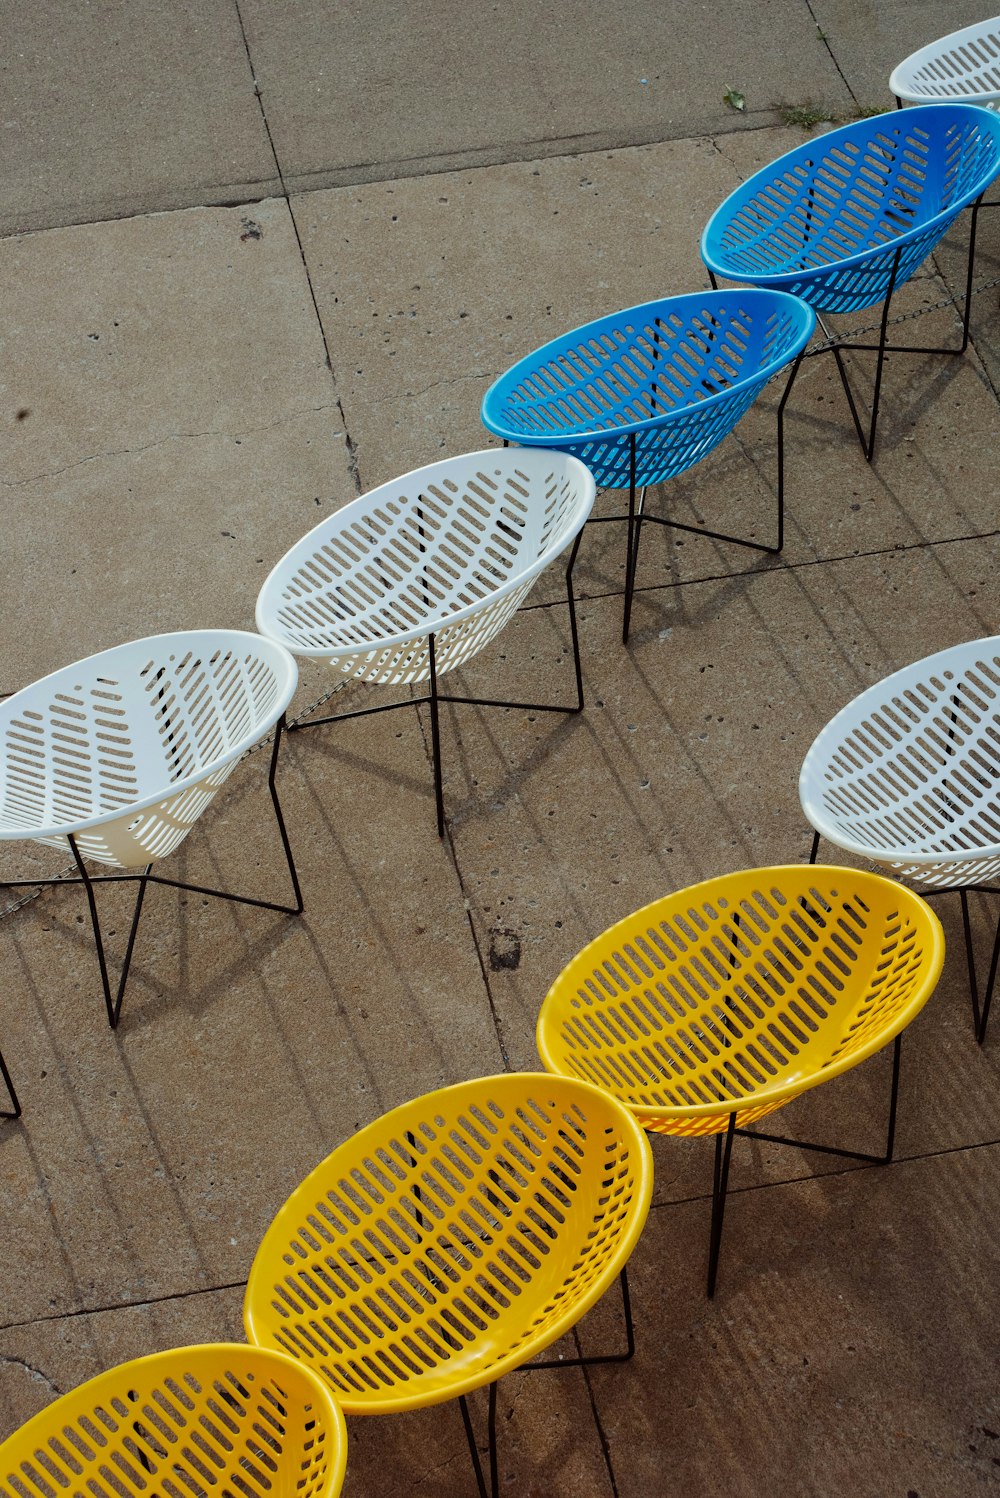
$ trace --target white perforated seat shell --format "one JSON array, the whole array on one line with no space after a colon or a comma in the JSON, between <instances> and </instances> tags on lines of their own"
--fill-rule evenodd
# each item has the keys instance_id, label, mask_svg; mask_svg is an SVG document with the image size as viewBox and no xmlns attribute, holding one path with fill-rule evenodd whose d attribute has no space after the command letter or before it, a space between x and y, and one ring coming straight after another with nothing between
<instances>
[{"instance_id":1,"label":"white perforated seat shell","mask_svg":"<svg viewBox=\"0 0 1000 1498\"><path fill-rule=\"evenodd\" d=\"M305 535L272 570L257 599L257 628L298 655L327 659L341 674L371 682L411 684L429 677L429 635L435 635L435 664L438 674L461 666L495 637L526 597L539 573L574 541L590 513L596 492L593 476L577 458L545 449L496 448L450 458L404 475L355 500Z\"/></svg>"},{"instance_id":2,"label":"white perforated seat shell","mask_svg":"<svg viewBox=\"0 0 1000 1498\"><path fill-rule=\"evenodd\" d=\"M816 738L803 763L799 785L802 808L813 827L832 843L931 887L946 888L989 883L1000 877L1000 640L999 636L955 646L912 664L866 690L837 714Z\"/></svg>"},{"instance_id":3,"label":"white perforated seat shell","mask_svg":"<svg viewBox=\"0 0 1000 1498\"><path fill-rule=\"evenodd\" d=\"M0 837L68 848L67 835L72 834L82 855L118 867L140 867L175 850L248 748L269 732L284 711L298 683L294 659L279 645L247 631L204 630L160 635L123 644L63 668L20 691L0 705Z\"/></svg>"},{"instance_id":4,"label":"white perforated seat shell","mask_svg":"<svg viewBox=\"0 0 1000 1498\"><path fill-rule=\"evenodd\" d=\"M889 88L898 98L911 103L958 102L978 104L1000 111L1000 17L993 17L973 24L938 39L918 49L896 66L890 77Z\"/></svg>"}]
</instances>

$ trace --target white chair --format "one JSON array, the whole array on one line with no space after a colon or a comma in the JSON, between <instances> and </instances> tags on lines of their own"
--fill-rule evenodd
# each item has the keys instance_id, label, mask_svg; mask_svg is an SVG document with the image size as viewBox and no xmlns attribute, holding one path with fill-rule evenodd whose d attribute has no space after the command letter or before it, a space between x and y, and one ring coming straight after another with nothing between
<instances>
[{"instance_id":1,"label":"white chair","mask_svg":"<svg viewBox=\"0 0 1000 1498\"><path fill-rule=\"evenodd\" d=\"M1000 111L1000 16L980 21L942 37L916 50L894 68L890 76L889 87L900 103L919 104L957 102L982 105Z\"/></svg>"},{"instance_id":2,"label":"white chair","mask_svg":"<svg viewBox=\"0 0 1000 1498\"><path fill-rule=\"evenodd\" d=\"M301 892L274 783L284 712L297 684L297 664L281 646L246 631L204 630L166 634L127 643L66 667L21 690L0 705L0 840L31 840L71 852L79 877L2 881L1 888L82 883L86 890L110 1026L117 1026L147 884L159 884L295 915L302 910ZM151 874L152 863L176 850L248 748L275 729L268 784L296 901L290 906ZM110 880L138 882L138 892L117 993L113 998L93 886ZM99 876L87 873L85 858L115 869L141 871Z\"/></svg>"},{"instance_id":3,"label":"white chair","mask_svg":"<svg viewBox=\"0 0 1000 1498\"><path fill-rule=\"evenodd\" d=\"M259 595L256 614L258 629L300 656L326 660L342 678L401 687L428 682L425 696L310 720L294 727L311 727L423 702L430 706L438 833L443 836L444 820L438 707L441 702L573 713L583 709L583 691L572 577L581 531L593 505L596 483L585 466L575 457L542 449L492 449L447 459L404 475L359 498L319 524L296 544L270 573ZM529 593L541 570L571 547L566 577L577 692L577 704L567 707L443 694L439 689L439 677L466 664L500 632Z\"/></svg>"},{"instance_id":4,"label":"white chair","mask_svg":"<svg viewBox=\"0 0 1000 1498\"><path fill-rule=\"evenodd\" d=\"M810 861L815 861L820 838L923 884L928 896L955 890L961 898L974 1022L979 1042L984 1038L1000 952L1000 924L994 943L985 994L980 1006L967 899L970 889L1000 894L1000 640L999 636L955 646L912 664L866 690L840 711L819 734L803 762L799 784L801 806L815 831Z\"/></svg>"},{"instance_id":5,"label":"white chair","mask_svg":"<svg viewBox=\"0 0 1000 1498\"><path fill-rule=\"evenodd\" d=\"M975 23L938 39L918 49L897 65L890 76L889 86L899 106L956 102L979 106L1000 113L1000 17L992 17ZM967 278L966 317L967 322L974 255L970 254ZM985 209L1000 206L1000 199L983 199L978 206Z\"/></svg>"}]
</instances>

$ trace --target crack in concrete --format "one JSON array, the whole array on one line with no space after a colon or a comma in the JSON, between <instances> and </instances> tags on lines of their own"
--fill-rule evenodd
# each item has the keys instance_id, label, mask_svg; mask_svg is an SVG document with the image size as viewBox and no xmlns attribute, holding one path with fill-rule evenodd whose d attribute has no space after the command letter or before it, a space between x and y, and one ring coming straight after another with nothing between
<instances>
[{"instance_id":1,"label":"crack in concrete","mask_svg":"<svg viewBox=\"0 0 1000 1498\"><path fill-rule=\"evenodd\" d=\"M493 372L473 372L468 374L458 375L433 381L417 390L408 390L394 395L384 396L368 401L369 405L374 408L401 400L417 399L434 390L472 381L490 380L496 377Z\"/></svg>"},{"instance_id":2,"label":"crack in concrete","mask_svg":"<svg viewBox=\"0 0 1000 1498\"><path fill-rule=\"evenodd\" d=\"M143 445L92 453L54 470L45 471L17 480L0 479L0 485L8 489L17 489L55 477L87 464L126 455L140 455L169 442L207 438L217 438L233 442L295 422L304 416L334 410L341 414L339 400L315 406L302 408L268 423L234 432L216 430L172 432ZM345 426L343 434L348 441Z\"/></svg>"},{"instance_id":3,"label":"crack in concrete","mask_svg":"<svg viewBox=\"0 0 1000 1498\"><path fill-rule=\"evenodd\" d=\"M138 1301L122 1301L94 1306L83 1306L64 1309L50 1314L33 1316L24 1321L8 1323L0 1327L0 1334L10 1331L28 1328L36 1325L83 1317L137 1310L152 1306L190 1299L204 1295L213 1295L236 1289L245 1290L247 1282L245 1278L237 1281L207 1286L195 1286L188 1290L179 1290L156 1296L148 1296Z\"/></svg>"},{"instance_id":4,"label":"crack in concrete","mask_svg":"<svg viewBox=\"0 0 1000 1498\"><path fill-rule=\"evenodd\" d=\"M724 151L718 140L715 136L708 137L709 143L718 156L730 167L736 176L738 185L744 180L743 176L733 159Z\"/></svg>"},{"instance_id":5,"label":"crack in concrete","mask_svg":"<svg viewBox=\"0 0 1000 1498\"><path fill-rule=\"evenodd\" d=\"M337 383L330 347L305 253L300 231L264 103L263 95L252 56L248 36L238 0L232 0L243 41L249 70L262 121L278 176L282 195L286 204L299 252L303 271L316 319L318 331L324 348L326 365L334 388L335 402L344 432L350 472L358 495L363 492L356 445L349 431L343 404L337 392Z\"/></svg>"},{"instance_id":6,"label":"crack in concrete","mask_svg":"<svg viewBox=\"0 0 1000 1498\"><path fill-rule=\"evenodd\" d=\"M14 1355L0 1353L0 1366L8 1366L21 1368L30 1374L33 1380L43 1383L51 1392L58 1396L64 1392L45 1372L23 1359Z\"/></svg>"},{"instance_id":7,"label":"crack in concrete","mask_svg":"<svg viewBox=\"0 0 1000 1498\"><path fill-rule=\"evenodd\" d=\"M825 47L843 83L856 107L860 109L861 105L842 68L830 44L829 38L821 26L813 9L812 0L805 0L807 10L816 27L817 35Z\"/></svg>"},{"instance_id":8,"label":"crack in concrete","mask_svg":"<svg viewBox=\"0 0 1000 1498\"><path fill-rule=\"evenodd\" d=\"M432 1481L438 1475L456 1465L461 1460L471 1463L470 1458L466 1452L456 1452L451 1456L431 1467L424 1469L421 1475L413 1481L411 1491L415 1493Z\"/></svg>"}]
</instances>

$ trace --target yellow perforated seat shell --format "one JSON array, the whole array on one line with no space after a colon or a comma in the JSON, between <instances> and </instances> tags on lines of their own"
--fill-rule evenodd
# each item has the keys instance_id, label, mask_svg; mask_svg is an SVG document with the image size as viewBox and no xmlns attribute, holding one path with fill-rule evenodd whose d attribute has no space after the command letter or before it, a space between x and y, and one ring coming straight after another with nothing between
<instances>
[{"instance_id":1,"label":"yellow perforated seat shell","mask_svg":"<svg viewBox=\"0 0 1000 1498\"><path fill-rule=\"evenodd\" d=\"M578 1076L606 1088L627 1105L648 1131L691 1136L721 1132L735 1111L737 1128L748 1125L804 1091L854 1066L896 1036L918 1012L937 985L945 944L939 921L924 900L887 878L846 868L795 865L728 874L666 896L616 924L581 951L566 967L547 994L538 1019L537 1042L544 1065L555 1074Z\"/></svg>"},{"instance_id":2,"label":"yellow perforated seat shell","mask_svg":"<svg viewBox=\"0 0 1000 1498\"><path fill-rule=\"evenodd\" d=\"M341 1411L327 1389L308 1370L279 1355L243 1344L208 1344L162 1352L114 1367L64 1396L35 1416L0 1446L0 1498L174 1498L334 1498L341 1491L346 1461L346 1429Z\"/></svg>"},{"instance_id":3,"label":"yellow perforated seat shell","mask_svg":"<svg viewBox=\"0 0 1000 1498\"><path fill-rule=\"evenodd\" d=\"M331 1153L300 1185L274 1219L254 1259L243 1314L249 1339L301 1359L324 1377L347 1413L381 1413L440 1402L491 1382L554 1342L584 1314L623 1267L645 1221L653 1185L649 1142L630 1113L606 1092L572 1079L517 1073L468 1081L418 1098L380 1118Z\"/></svg>"}]
</instances>

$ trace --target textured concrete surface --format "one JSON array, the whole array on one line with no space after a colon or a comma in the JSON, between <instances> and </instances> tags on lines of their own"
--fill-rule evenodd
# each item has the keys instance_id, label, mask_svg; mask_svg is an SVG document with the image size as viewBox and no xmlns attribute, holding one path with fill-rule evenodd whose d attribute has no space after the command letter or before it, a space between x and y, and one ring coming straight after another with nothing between
<instances>
[{"instance_id":1,"label":"textured concrete surface","mask_svg":"<svg viewBox=\"0 0 1000 1498\"><path fill-rule=\"evenodd\" d=\"M370 8L354 0L331 13L321 0L299 0L278 8L258 0L241 0L248 43L286 184L295 188L409 175L447 165L534 157L628 142L704 134L772 116L778 102L809 96L836 108L850 108L851 98L806 6L795 0L768 0L763 10L743 0L723 0L715 6L653 6L634 0L610 9L592 0L567 8L541 8L526 0L505 6L438 3L400 8L373 26ZM739 90L747 102L742 116L723 101L728 90ZM337 85L343 73L352 79L350 90Z\"/></svg>"},{"instance_id":2,"label":"textured concrete surface","mask_svg":"<svg viewBox=\"0 0 1000 1498\"><path fill-rule=\"evenodd\" d=\"M697 238L710 211L745 176L804 137L774 105L809 106L819 123L892 102L881 90L894 61L941 29L973 18L969 7L776 0L754 6L402 11L214 2L186 12L99 3L22 9L8 28L0 423L6 552L3 692L79 656L154 629L252 623L256 590L271 565L317 518L407 468L486 443L478 405L491 379L541 341L611 308L706 285ZM298 920L156 888L148 897L120 1030L108 1031L79 891L53 891L0 915L0 1040L25 1106L21 1122L0 1125L0 1438L64 1390L120 1360L174 1344L239 1336L242 1289L260 1235L290 1190L329 1149L396 1102L447 1081L535 1064L537 1006L564 962L610 922L669 889L742 865L803 860L809 845L795 790L802 754L829 716L871 681L935 648L998 631L996 468L1000 214L983 214L970 351L960 359L890 357L876 463L864 464L830 358L807 361L788 412L786 551L776 560L654 527L644 533L630 648L621 648L622 528L590 527L576 566L587 707L579 718L457 707L442 716L447 836L436 840L426 713L418 708L289 736L278 781L307 904ZM939 990L904 1038L896 1165L883 1170L746 1140L736 1147L718 1296L704 1300L712 1144L656 1140L656 1203L631 1265L639 1348L631 1366L510 1376L500 1388L501 1491L587 1498L736 1494L741 1498L972 1498L1000 1482L996 1356L1000 1038L974 1045L955 901L938 901L950 949ZM347 1493L459 1497L474 1486L456 1406L351 1423ZM287 879L266 792L266 753L252 754L163 872L279 898ZM660 512L763 535L774 521L774 392L704 465L648 500ZM568 701L573 673L561 570L554 568L498 642L463 674L482 694ZM782 1132L868 1150L882 1138L889 1077L885 1054L783 1110ZM964 223L898 297L899 341L937 344L955 336ZM614 1348L623 1328L613 1293L578 1330L587 1351ZM63 866L59 852L4 844L0 877ZM127 891L100 891L116 973L129 919ZM322 665L307 667L291 711L303 714L332 686ZM978 949L986 957L997 910L985 896L973 904ZM355 687L332 706L384 701Z\"/></svg>"},{"instance_id":3,"label":"textured concrete surface","mask_svg":"<svg viewBox=\"0 0 1000 1498\"><path fill-rule=\"evenodd\" d=\"M287 204L275 199L241 209L203 209L82 226L0 241L2 275L18 291L5 312L5 367L0 377L6 457L3 478L7 538L22 564L8 578L9 615L26 621L45 599L45 628L11 632L0 687L12 691L60 664L128 638L189 625L195 617L208 625L252 628L255 594L273 563L330 503L354 489L345 434Z\"/></svg>"},{"instance_id":4,"label":"textured concrete surface","mask_svg":"<svg viewBox=\"0 0 1000 1498\"><path fill-rule=\"evenodd\" d=\"M868 0L860 5L854 0L811 0L810 8L836 60L841 75L859 106L871 109L885 109L889 75L897 64L921 47L950 32L983 19L985 12L974 0L952 0L944 7L935 0Z\"/></svg>"},{"instance_id":5,"label":"textured concrete surface","mask_svg":"<svg viewBox=\"0 0 1000 1498\"><path fill-rule=\"evenodd\" d=\"M68 7L55 0L38 0L30 6L13 6L5 13L3 54L0 65L5 193L0 215L0 233L19 233L45 227L203 203L247 202L275 191L279 179L264 120L258 104L237 8L228 0L200 0L196 7L161 7L138 0L94 0Z\"/></svg>"}]
</instances>

